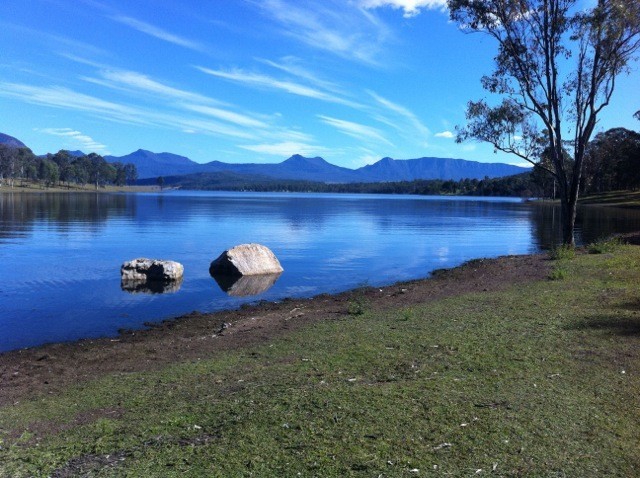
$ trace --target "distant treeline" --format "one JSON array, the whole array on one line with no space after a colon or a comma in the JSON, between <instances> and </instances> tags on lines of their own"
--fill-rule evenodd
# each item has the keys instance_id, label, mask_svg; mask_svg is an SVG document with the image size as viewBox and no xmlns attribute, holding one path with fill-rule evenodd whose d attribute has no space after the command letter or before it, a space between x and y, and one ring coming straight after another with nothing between
<instances>
[{"instance_id":1,"label":"distant treeline","mask_svg":"<svg viewBox=\"0 0 640 478\"><path fill-rule=\"evenodd\" d=\"M68 151L62 150L54 154L48 154L43 157L34 155L29 148L15 148L0 144L0 184L6 184L13 187L17 181L38 182L44 187L75 184L79 185L94 184L96 189L107 184L122 185L135 183L137 176L137 170L135 164L109 163L101 156L95 153L79 156L71 155Z\"/></svg>"},{"instance_id":2,"label":"distant treeline","mask_svg":"<svg viewBox=\"0 0 640 478\"><path fill-rule=\"evenodd\" d=\"M166 187L194 190L213 190L267 192L309 192L342 193L397 194L507 196L529 197L538 195L542 190L532 182L529 173L500 178L451 180L425 180L367 183L342 183L330 184L319 182L279 179L260 176L245 176L233 173L200 173L189 175L164 177L161 182ZM142 185L158 184L158 179L145 179L137 182Z\"/></svg>"}]
</instances>

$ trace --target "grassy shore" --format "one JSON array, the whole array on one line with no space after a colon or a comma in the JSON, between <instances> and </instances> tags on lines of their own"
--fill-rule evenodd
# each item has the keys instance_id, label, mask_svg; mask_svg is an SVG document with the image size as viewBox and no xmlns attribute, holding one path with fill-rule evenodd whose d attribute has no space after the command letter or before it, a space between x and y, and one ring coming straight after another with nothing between
<instances>
[{"instance_id":1,"label":"grassy shore","mask_svg":"<svg viewBox=\"0 0 640 478\"><path fill-rule=\"evenodd\" d=\"M489 283L506 264L521 265L523 261L476 261L432 279L444 293L413 300L410 286L353 292L340 313L332 312L320 320L306 322L304 302L272 309L282 314L282 324L297 324L277 335L266 335L240 347L224 347L226 336L190 338L189 346L199 350L198 356L148 369L106 374L46 393L14 398L0 408L0 476L136 476L145 477L190 476L364 476L368 477L435 476L640 476L640 456L640 247L614 244L600 248L606 254L557 254L554 260L536 259L535 267L545 269L495 291ZM46 357L59 349L45 349L31 353L40 368L52 368ZM470 277L475 289L446 294L447 288ZM245 319L255 324L261 309L251 309ZM188 341L184 336L173 336L173 347ZM234 323L238 336L252 332ZM80 343L75 353L92 346ZM385 293L389 299L374 298Z\"/></svg>"},{"instance_id":2,"label":"grassy shore","mask_svg":"<svg viewBox=\"0 0 640 478\"><path fill-rule=\"evenodd\" d=\"M640 191L613 191L605 193L587 196L579 200L580 203L586 205L600 205L616 207L631 208L635 209L640 207Z\"/></svg>"},{"instance_id":3,"label":"grassy shore","mask_svg":"<svg viewBox=\"0 0 640 478\"><path fill-rule=\"evenodd\" d=\"M92 193L99 192L106 193L121 192L151 192L160 190L158 186L114 186L112 185L102 186L96 189L94 185L89 184L83 185L72 184L68 185L59 185L47 187L39 183L27 181L24 182L16 181L13 187L6 184L0 184L0 193L49 193L88 192Z\"/></svg>"}]
</instances>

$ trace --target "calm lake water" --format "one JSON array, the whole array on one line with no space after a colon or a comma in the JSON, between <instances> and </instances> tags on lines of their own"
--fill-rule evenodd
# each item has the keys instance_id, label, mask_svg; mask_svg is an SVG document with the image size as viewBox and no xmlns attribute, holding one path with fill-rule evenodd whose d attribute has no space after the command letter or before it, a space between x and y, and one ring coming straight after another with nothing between
<instances>
[{"instance_id":1,"label":"calm lake water","mask_svg":"<svg viewBox=\"0 0 640 478\"><path fill-rule=\"evenodd\" d=\"M428 276L434 269L451 267L473 258L536 252L555 243L559 237L559 211L550 205L528 204L516 199L422 197L416 196L193 192L168 192L160 194L0 194L0 351L53 342L117 334L120 328L142 328L144 322L158 321L196 310L207 311L236 307L244 302L307 296ZM233 296L224 292L208 272L210 262L224 250L236 244L258 242L272 248L286 270L271 288L257 295L246 297ZM185 279L179 286L161 293L122 290L119 269L123 261L141 257L172 259L185 265ZM586 243L609 233L640 230L640 212L592 207L580 211L577 240ZM251 283L246 290L261 288Z\"/></svg>"}]
</instances>

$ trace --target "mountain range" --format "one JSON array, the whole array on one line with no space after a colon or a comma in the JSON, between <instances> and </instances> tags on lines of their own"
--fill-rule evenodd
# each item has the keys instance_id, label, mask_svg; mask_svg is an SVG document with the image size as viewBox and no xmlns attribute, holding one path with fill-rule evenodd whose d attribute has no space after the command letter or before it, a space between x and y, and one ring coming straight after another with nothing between
<instances>
[{"instance_id":1,"label":"mountain range","mask_svg":"<svg viewBox=\"0 0 640 478\"><path fill-rule=\"evenodd\" d=\"M11 136L1 133L0 134L0 144L4 145L11 148L24 148L27 146L19 140Z\"/></svg>"},{"instance_id":2,"label":"mountain range","mask_svg":"<svg viewBox=\"0 0 640 478\"><path fill-rule=\"evenodd\" d=\"M138 178L142 180L151 178L216 173L222 178L252 178L279 179L335 183L371 183L378 182L411 181L421 179L433 179L450 180L494 178L514 175L527 171L527 168L500 163L485 163L460 159L432 157L400 160L386 157L373 164L356 169L350 169L332 164L320 157L309 158L296 154L279 163L227 163L219 161L212 161L204 164L195 162L187 157L171 153L157 153L140 149L125 156L104 156L105 160L112 163L118 162L135 164L138 172ZM17 148L26 147L22 142L11 136L0 133L0 144ZM83 151L69 151L74 156L83 156Z\"/></svg>"},{"instance_id":3,"label":"mountain range","mask_svg":"<svg viewBox=\"0 0 640 478\"><path fill-rule=\"evenodd\" d=\"M319 157L310 158L295 154L282 162L273 164L253 163L228 163L217 161L201 164L193 161L186 157L169 153L155 153L141 149L121 157L105 156L106 161L113 162L131 163L136 165L140 179L203 173L231 173L250 176L261 176L278 179L315 181L330 183L410 181L418 179L441 179L445 180L478 179L508 176L525 172L526 168L500 163L484 163L459 159L431 157L424 157L415 159L399 160L386 157L373 164L356 169L351 169L334 165Z\"/></svg>"}]
</instances>

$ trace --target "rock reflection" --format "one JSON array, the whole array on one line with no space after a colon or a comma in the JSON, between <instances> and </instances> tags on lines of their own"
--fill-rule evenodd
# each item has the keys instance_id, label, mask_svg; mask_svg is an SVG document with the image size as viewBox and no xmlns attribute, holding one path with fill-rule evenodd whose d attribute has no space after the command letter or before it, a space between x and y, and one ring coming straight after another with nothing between
<instances>
[{"instance_id":1,"label":"rock reflection","mask_svg":"<svg viewBox=\"0 0 640 478\"><path fill-rule=\"evenodd\" d=\"M244 297L258 295L270 289L277 281L281 274L270 274L239 276L233 276L211 273L212 276L220 288L230 296L239 297Z\"/></svg>"},{"instance_id":2,"label":"rock reflection","mask_svg":"<svg viewBox=\"0 0 640 478\"><path fill-rule=\"evenodd\" d=\"M183 281L182 277L178 280L165 282L163 281L127 280L121 280L121 287L122 290L132 294L155 294L174 293L180 290Z\"/></svg>"}]
</instances>

